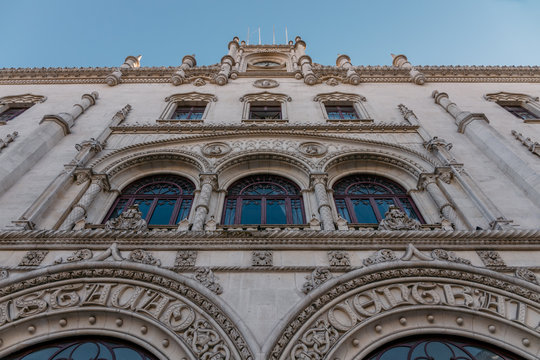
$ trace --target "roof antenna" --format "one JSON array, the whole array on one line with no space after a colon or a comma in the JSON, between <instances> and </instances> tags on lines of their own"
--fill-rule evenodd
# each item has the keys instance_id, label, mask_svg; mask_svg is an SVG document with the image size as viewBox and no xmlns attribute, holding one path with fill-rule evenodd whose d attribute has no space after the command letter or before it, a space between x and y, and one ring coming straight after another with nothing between
<instances>
[{"instance_id":1,"label":"roof antenna","mask_svg":"<svg viewBox=\"0 0 540 360\"><path fill-rule=\"evenodd\" d=\"M259 45L261 45L261 31L259 26L258 30L259 36Z\"/></svg>"},{"instance_id":2,"label":"roof antenna","mask_svg":"<svg viewBox=\"0 0 540 360\"><path fill-rule=\"evenodd\" d=\"M275 45L275 25L273 25L273 45Z\"/></svg>"},{"instance_id":3,"label":"roof antenna","mask_svg":"<svg viewBox=\"0 0 540 360\"><path fill-rule=\"evenodd\" d=\"M247 45L249 45L250 39L250 30L248 26L247 37Z\"/></svg>"},{"instance_id":4,"label":"roof antenna","mask_svg":"<svg viewBox=\"0 0 540 360\"><path fill-rule=\"evenodd\" d=\"M286 40L286 44L288 44L288 36L287 25L285 30Z\"/></svg>"}]
</instances>

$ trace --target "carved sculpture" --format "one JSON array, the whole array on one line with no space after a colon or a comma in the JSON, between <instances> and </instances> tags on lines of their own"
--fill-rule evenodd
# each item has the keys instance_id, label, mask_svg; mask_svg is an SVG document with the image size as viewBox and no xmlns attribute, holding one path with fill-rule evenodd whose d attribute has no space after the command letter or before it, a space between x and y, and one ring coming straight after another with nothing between
<instances>
[{"instance_id":1,"label":"carved sculpture","mask_svg":"<svg viewBox=\"0 0 540 360\"><path fill-rule=\"evenodd\" d=\"M307 281L303 284L302 291L306 294L318 287L325 282L333 277L332 273L327 269L321 267L317 267L311 274L305 277Z\"/></svg>"},{"instance_id":2,"label":"carved sculpture","mask_svg":"<svg viewBox=\"0 0 540 360\"><path fill-rule=\"evenodd\" d=\"M402 210L395 206L390 206L388 211L385 213L385 217L380 223L378 229L381 230L393 230L391 231L400 230L417 230L421 229L421 225L418 221L407 216Z\"/></svg>"},{"instance_id":3,"label":"carved sculpture","mask_svg":"<svg viewBox=\"0 0 540 360\"><path fill-rule=\"evenodd\" d=\"M252 254L252 266L272 266L273 264L273 251L264 250L262 251L253 251Z\"/></svg>"},{"instance_id":4,"label":"carved sculpture","mask_svg":"<svg viewBox=\"0 0 540 360\"><path fill-rule=\"evenodd\" d=\"M254 80L253 86L259 88L274 88L279 86L279 84L276 80L270 79L259 79L255 81Z\"/></svg>"},{"instance_id":5,"label":"carved sculpture","mask_svg":"<svg viewBox=\"0 0 540 360\"><path fill-rule=\"evenodd\" d=\"M0 139L0 151L1 153L2 149L7 147L11 142L13 142L18 135L18 132L16 131L11 134L7 134L4 139Z\"/></svg>"},{"instance_id":6,"label":"carved sculpture","mask_svg":"<svg viewBox=\"0 0 540 360\"><path fill-rule=\"evenodd\" d=\"M179 250L176 254L174 265L175 268L190 267L195 266L196 261L197 257L197 251L193 250Z\"/></svg>"},{"instance_id":7,"label":"carved sculpture","mask_svg":"<svg viewBox=\"0 0 540 360\"><path fill-rule=\"evenodd\" d=\"M140 249L137 249L132 251L129 255L129 260L131 261L145 264L150 265L160 266L161 265L161 261L160 260L155 258L152 254L144 250Z\"/></svg>"},{"instance_id":8,"label":"carved sculpture","mask_svg":"<svg viewBox=\"0 0 540 360\"><path fill-rule=\"evenodd\" d=\"M487 250L478 250L477 253L484 264L484 265L489 266L505 266L505 264L499 253L495 251Z\"/></svg>"},{"instance_id":9,"label":"carved sculpture","mask_svg":"<svg viewBox=\"0 0 540 360\"><path fill-rule=\"evenodd\" d=\"M539 283L536 274L528 269L524 268L518 268L515 273L515 276L519 278L538 285Z\"/></svg>"},{"instance_id":10,"label":"carved sculpture","mask_svg":"<svg viewBox=\"0 0 540 360\"><path fill-rule=\"evenodd\" d=\"M459 257L453 252L441 249L435 249L431 252L431 256L436 260L444 260L444 261L460 263L464 264L471 265L471 262L469 260Z\"/></svg>"},{"instance_id":11,"label":"carved sculpture","mask_svg":"<svg viewBox=\"0 0 540 360\"><path fill-rule=\"evenodd\" d=\"M21 261L19 262L19 266L39 266L49 251L47 250L29 250L25 255Z\"/></svg>"},{"instance_id":12,"label":"carved sculpture","mask_svg":"<svg viewBox=\"0 0 540 360\"><path fill-rule=\"evenodd\" d=\"M517 132L516 130L512 130L511 132L514 137L526 147L532 153L538 156L540 156L540 143L536 142L537 141L533 142L529 137L525 138L522 134Z\"/></svg>"},{"instance_id":13,"label":"carved sculpture","mask_svg":"<svg viewBox=\"0 0 540 360\"><path fill-rule=\"evenodd\" d=\"M331 267L349 266L351 265L350 260L349 254L345 251L338 250L334 250L327 253L329 262Z\"/></svg>"},{"instance_id":14,"label":"carved sculpture","mask_svg":"<svg viewBox=\"0 0 540 360\"><path fill-rule=\"evenodd\" d=\"M198 281L203 285L213 292L219 295L224 292L221 286L218 282L218 279L209 267L200 267L195 271L194 279Z\"/></svg>"},{"instance_id":15,"label":"carved sculpture","mask_svg":"<svg viewBox=\"0 0 540 360\"><path fill-rule=\"evenodd\" d=\"M394 251L393 251L389 249L381 249L369 257L363 260L363 265L368 266L376 264L390 261L394 261L398 260L397 256L395 255Z\"/></svg>"},{"instance_id":16,"label":"carved sculpture","mask_svg":"<svg viewBox=\"0 0 540 360\"><path fill-rule=\"evenodd\" d=\"M106 222L105 227L108 230L122 230L143 231L148 230L146 221L142 218L142 214L139 210L137 205L132 205L126 210L120 214L117 218L111 219Z\"/></svg>"}]
</instances>

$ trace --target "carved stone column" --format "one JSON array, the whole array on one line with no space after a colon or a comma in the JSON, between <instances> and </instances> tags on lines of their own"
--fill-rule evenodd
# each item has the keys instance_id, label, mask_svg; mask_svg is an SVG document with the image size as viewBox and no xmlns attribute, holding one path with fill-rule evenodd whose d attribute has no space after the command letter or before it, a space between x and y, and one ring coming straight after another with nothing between
<instances>
[{"instance_id":1,"label":"carved stone column","mask_svg":"<svg viewBox=\"0 0 540 360\"><path fill-rule=\"evenodd\" d=\"M196 66L196 61L194 55L187 55L182 58L182 63L174 74L172 75L171 80L172 84L176 86L181 85L184 81L186 77L185 70L186 70L195 66Z\"/></svg>"},{"instance_id":2,"label":"carved stone column","mask_svg":"<svg viewBox=\"0 0 540 360\"><path fill-rule=\"evenodd\" d=\"M96 103L98 96L97 91L90 94L84 94L81 101L73 106L69 112L63 112L52 115L45 115L37 128L20 141L13 143L9 160L4 162L0 168L0 194L8 189L66 135L70 133L70 128L74 125L75 121L83 112Z\"/></svg>"},{"instance_id":3,"label":"carved stone column","mask_svg":"<svg viewBox=\"0 0 540 360\"><path fill-rule=\"evenodd\" d=\"M438 174L421 174L419 179L418 186L419 190L426 190L434 200L438 207L441 214L444 218L454 224L457 230L463 230L468 229L468 226L463 223L452 205L448 200L437 184Z\"/></svg>"},{"instance_id":4,"label":"carved stone column","mask_svg":"<svg viewBox=\"0 0 540 360\"><path fill-rule=\"evenodd\" d=\"M360 82L360 77L356 72L354 69L353 65L351 64L351 60L349 56L345 55L339 55L336 61L336 65L346 70L347 70L346 78L347 78L348 83L354 85L358 85Z\"/></svg>"},{"instance_id":5,"label":"carved stone column","mask_svg":"<svg viewBox=\"0 0 540 360\"><path fill-rule=\"evenodd\" d=\"M232 41L228 43L228 48L229 50L228 55L234 59L234 62L232 70L230 75L231 79L235 79L238 77L239 71L238 67L239 65L239 47L240 47L239 43L239 39L238 37L234 37Z\"/></svg>"},{"instance_id":6,"label":"carved stone column","mask_svg":"<svg viewBox=\"0 0 540 360\"><path fill-rule=\"evenodd\" d=\"M458 128L458 132L463 133L487 156L499 167L501 171L509 175L516 185L522 189L535 203L540 203L540 178L539 174L529 167L527 163L517 156L505 142L499 133L489 125L489 121L484 114L476 114L461 110L457 105L449 100L448 94L434 91L432 95L436 103L442 107L453 117Z\"/></svg>"},{"instance_id":7,"label":"carved stone column","mask_svg":"<svg viewBox=\"0 0 540 360\"><path fill-rule=\"evenodd\" d=\"M106 175L97 175L93 177L90 185L84 194L78 202L73 208L68 216L64 221L59 230L71 230L76 223L84 218L87 213L89 207L90 207L97 196L103 189L108 190L109 188L108 180Z\"/></svg>"},{"instance_id":8,"label":"carved stone column","mask_svg":"<svg viewBox=\"0 0 540 360\"><path fill-rule=\"evenodd\" d=\"M116 69L110 74L106 78L106 83L110 86L114 86L119 84L124 70L131 69L135 69L140 67L140 60L142 56L140 55L136 57L134 56L128 56L120 67Z\"/></svg>"},{"instance_id":9,"label":"carved stone column","mask_svg":"<svg viewBox=\"0 0 540 360\"><path fill-rule=\"evenodd\" d=\"M311 185L314 190L318 206L318 210L322 223L324 230L335 230L335 226L333 218L332 213L331 207L329 203L326 185L327 181L327 174L321 174L311 174L311 179L310 177Z\"/></svg>"},{"instance_id":10,"label":"carved stone column","mask_svg":"<svg viewBox=\"0 0 540 360\"><path fill-rule=\"evenodd\" d=\"M236 36L228 45L229 52L221 60L221 68L215 79L216 83L222 86L228 83L229 76L230 77L234 78L238 77L236 71L232 77L231 71L236 64L235 58L237 54L239 47L238 39Z\"/></svg>"},{"instance_id":11,"label":"carved stone column","mask_svg":"<svg viewBox=\"0 0 540 360\"><path fill-rule=\"evenodd\" d=\"M198 198L198 202L195 208L195 212L192 229L194 231L203 231L206 218L209 211L209 205L212 192L216 187L217 183L217 174L201 174L200 177L201 186L201 190Z\"/></svg>"},{"instance_id":12,"label":"carved stone column","mask_svg":"<svg viewBox=\"0 0 540 360\"><path fill-rule=\"evenodd\" d=\"M409 70L410 77L412 82L418 85L423 85L425 82L425 75L420 72L414 68L405 55L398 55L390 54L393 58L393 66L404 69Z\"/></svg>"}]
</instances>

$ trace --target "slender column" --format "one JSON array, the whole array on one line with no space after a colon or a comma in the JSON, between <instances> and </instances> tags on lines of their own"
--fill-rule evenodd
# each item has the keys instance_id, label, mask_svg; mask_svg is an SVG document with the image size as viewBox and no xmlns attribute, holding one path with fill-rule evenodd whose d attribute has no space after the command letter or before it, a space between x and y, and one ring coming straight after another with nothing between
<instances>
[{"instance_id":1,"label":"slender column","mask_svg":"<svg viewBox=\"0 0 540 360\"><path fill-rule=\"evenodd\" d=\"M229 52L221 60L221 68L215 79L216 83L222 86L228 83L229 76L231 75L231 71L234 65L236 64L235 57L239 47L238 39L236 36L228 45Z\"/></svg>"},{"instance_id":2,"label":"slender column","mask_svg":"<svg viewBox=\"0 0 540 360\"><path fill-rule=\"evenodd\" d=\"M195 208L195 214L193 222L192 231L202 231L205 223L206 217L209 211L209 205L212 192L216 187L217 183L217 174L201 174L200 177L201 186L201 190L198 199L198 203Z\"/></svg>"},{"instance_id":3,"label":"slender column","mask_svg":"<svg viewBox=\"0 0 540 360\"><path fill-rule=\"evenodd\" d=\"M182 63L174 74L172 75L171 80L172 84L176 86L181 85L184 81L186 77L185 70L186 70L195 66L196 66L196 61L194 55L187 55L182 58Z\"/></svg>"},{"instance_id":4,"label":"slender column","mask_svg":"<svg viewBox=\"0 0 540 360\"><path fill-rule=\"evenodd\" d=\"M317 78L312 70L312 60L305 52L306 44L298 35L295 39L295 43L294 48L296 56L298 59L297 64L299 67L300 73L303 78L305 83L309 85L313 85L317 82Z\"/></svg>"},{"instance_id":5,"label":"slender column","mask_svg":"<svg viewBox=\"0 0 540 360\"><path fill-rule=\"evenodd\" d=\"M414 68L405 55L398 55L390 54L393 58L393 66L400 68L405 69L409 71L410 77L412 82L418 85L423 85L425 82L425 75L420 72Z\"/></svg>"},{"instance_id":6,"label":"slender column","mask_svg":"<svg viewBox=\"0 0 540 360\"><path fill-rule=\"evenodd\" d=\"M136 57L134 56L128 56L120 67L115 69L113 72L106 77L106 83L110 86L114 86L119 84L124 70L131 69L135 69L140 67L140 60L142 56L140 55Z\"/></svg>"},{"instance_id":7,"label":"slender column","mask_svg":"<svg viewBox=\"0 0 540 360\"><path fill-rule=\"evenodd\" d=\"M311 174L311 184L314 190L317 201L319 214L322 221L323 229L326 230L335 230L335 226L332 214L331 207L329 203L326 185L327 181L327 174Z\"/></svg>"},{"instance_id":8,"label":"slender column","mask_svg":"<svg viewBox=\"0 0 540 360\"><path fill-rule=\"evenodd\" d=\"M70 112L64 112L54 115L45 115L37 128L23 139L13 144L10 152L10 156L2 160L2 165L0 168L0 194L9 189L15 182L29 170L52 148L66 135L70 133L70 128L74 125L75 121L86 109L95 104L98 97L98 92L93 93L83 95L80 103L75 104Z\"/></svg>"},{"instance_id":9,"label":"slender column","mask_svg":"<svg viewBox=\"0 0 540 360\"><path fill-rule=\"evenodd\" d=\"M78 152L70 163L64 166L65 168L48 186L45 190L27 210L23 214L19 219L19 224L22 220L29 222L35 222L49 207L72 180L73 176L80 168L85 166L92 158L106 146L106 140L112 132L111 127L121 124L126 118L132 107L128 104L115 114L107 126L96 138L92 138L75 145Z\"/></svg>"},{"instance_id":10,"label":"slender column","mask_svg":"<svg viewBox=\"0 0 540 360\"><path fill-rule=\"evenodd\" d=\"M516 185L522 189L536 204L540 204L540 176L533 170L506 145L505 141L495 129L489 125L489 121L484 114L474 114L466 111L462 111L457 105L449 100L448 94L434 91L432 95L437 103L453 116L459 132L464 134L487 156L505 173L509 175Z\"/></svg>"},{"instance_id":11,"label":"slender column","mask_svg":"<svg viewBox=\"0 0 540 360\"><path fill-rule=\"evenodd\" d=\"M448 200L437 184L437 179L438 175L434 174L421 174L419 180L418 186L419 190L426 190L434 200L438 207L441 214L445 219L449 221L455 225L457 230L464 230L469 228L460 218L452 205Z\"/></svg>"},{"instance_id":12,"label":"slender column","mask_svg":"<svg viewBox=\"0 0 540 360\"><path fill-rule=\"evenodd\" d=\"M354 85L358 85L360 82L360 77L356 72L354 69L353 65L351 64L351 60L349 56L345 55L339 55L336 61L336 65L346 70L347 71L346 76L348 83Z\"/></svg>"},{"instance_id":13,"label":"slender column","mask_svg":"<svg viewBox=\"0 0 540 360\"><path fill-rule=\"evenodd\" d=\"M96 176L92 180L90 185L84 194L78 202L72 209L70 213L61 226L59 230L71 230L76 223L81 220L85 217L89 207L90 207L97 196L103 189L108 190L109 188L108 181L106 175L102 175Z\"/></svg>"}]
</instances>

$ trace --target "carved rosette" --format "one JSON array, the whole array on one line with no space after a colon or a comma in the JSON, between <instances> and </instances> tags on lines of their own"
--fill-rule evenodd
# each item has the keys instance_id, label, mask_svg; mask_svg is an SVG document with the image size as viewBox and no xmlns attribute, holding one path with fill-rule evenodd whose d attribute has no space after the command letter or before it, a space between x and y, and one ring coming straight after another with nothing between
<instances>
[{"instance_id":1,"label":"carved rosette","mask_svg":"<svg viewBox=\"0 0 540 360\"><path fill-rule=\"evenodd\" d=\"M268 250L264 250L262 251L253 251L252 254L252 266L267 267L272 266L273 264L273 252Z\"/></svg>"},{"instance_id":2,"label":"carved rosette","mask_svg":"<svg viewBox=\"0 0 540 360\"><path fill-rule=\"evenodd\" d=\"M345 251L338 250L334 250L327 253L330 266L335 267L342 267L349 266L351 265L350 261L350 257L348 253Z\"/></svg>"}]
</instances>

